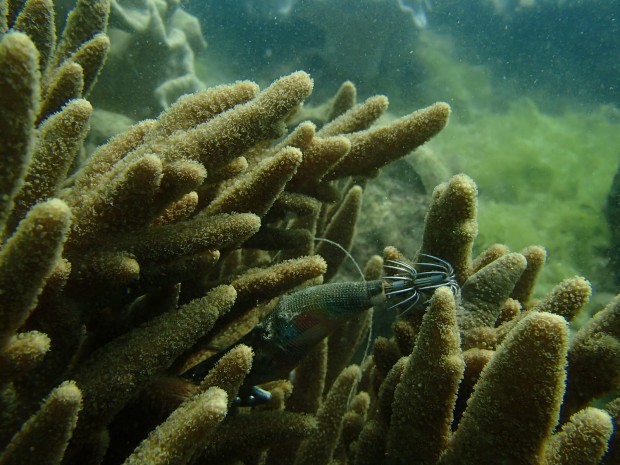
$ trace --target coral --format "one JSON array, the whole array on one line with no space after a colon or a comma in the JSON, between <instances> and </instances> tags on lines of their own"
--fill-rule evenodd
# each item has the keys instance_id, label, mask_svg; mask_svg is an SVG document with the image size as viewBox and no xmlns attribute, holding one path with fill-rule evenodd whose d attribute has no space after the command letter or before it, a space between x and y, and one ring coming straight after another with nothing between
<instances>
[{"instance_id":1,"label":"coral","mask_svg":"<svg viewBox=\"0 0 620 465\"><path fill-rule=\"evenodd\" d=\"M497 460L503 463L539 463L541 446L549 437L557 422L564 388L566 355L568 344L568 330L566 322L562 317L544 313L532 312L523 318L510 332L503 343L482 371L456 431L450 442L450 446L441 463L486 463ZM509 439L512 447L489 447L490 444L506 444Z\"/></svg>"},{"instance_id":2,"label":"coral","mask_svg":"<svg viewBox=\"0 0 620 465\"><path fill-rule=\"evenodd\" d=\"M451 263L456 273L458 283L463 283L470 273L471 263L471 250L473 246L473 241L477 234L477 187L467 176L460 175L452 178L449 183L443 183L434 190L432 202L426 217L421 253L441 257Z\"/></svg>"},{"instance_id":3,"label":"coral","mask_svg":"<svg viewBox=\"0 0 620 465\"><path fill-rule=\"evenodd\" d=\"M56 45L53 4L49 2L36 3L37 14L33 14L34 3L20 11L9 11L6 17L10 29L3 34L0 46L0 57L2 61L0 126L3 136L3 164L0 180L3 194L0 206L1 235L5 238L13 232L18 222L36 201L47 198L59 187L59 183L66 177L70 164L76 156L86 131L91 111L90 103L78 99L92 87L104 61L109 43L104 33L110 5L104 1L79 2L68 18L60 39ZM64 137L56 138L57 131L65 131Z\"/></svg>"},{"instance_id":4,"label":"coral","mask_svg":"<svg viewBox=\"0 0 620 465\"><path fill-rule=\"evenodd\" d=\"M607 413L592 407L587 407L574 415L562 428L545 450L545 464L588 464L598 462L606 452L607 444L607 438L611 435L613 427L611 419Z\"/></svg>"},{"instance_id":5,"label":"coral","mask_svg":"<svg viewBox=\"0 0 620 465\"><path fill-rule=\"evenodd\" d=\"M463 174L436 188L427 217L425 237L439 237L445 247L436 251L463 258L457 265L462 280L462 293L456 299L448 289L439 288L424 311L414 309L394 324L394 339L377 338L372 354L364 363L359 393L368 392L370 400L368 414L355 440L343 434L331 460L355 464L378 463L462 464L477 463L545 464L550 463L601 463L612 435L612 416L617 414L617 399L609 403L609 412L590 406L602 396L618 396L617 299L596 315L569 341L568 321L586 304L591 291L588 282L579 276L565 280L541 301L530 300L531 291L544 260L544 248L532 246L519 253L511 253L506 246L495 245L476 258L470 257L476 230L476 185ZM385 258L405 259L395 248L385 248Z\"/></svg>"},{"instance_id":6,"label":"coral","mask_svg":"<svg viewBox=\"0 0 620 465\"><path fill-rule=\"evenodd\" d=\"M75 383L68 380L52 391L35 414L22 426L20 431L15 435L0 457L0 462L4 465L12 464L41 463L58 464L60 463L72 434L81 407L82 395Z\"/></svg>"},{"instance_id":7,"label":"coral","mask_svg":"<svg viewBox=\"0 0 620 465\"><path fill-rule=\"evenodd\" d=\"M1 305L2 315L0 333L0 346L5 348L17 329L23 325L36 306L37 298L59 259L63 244L67 237L70 221L70 212L66 204L56 198L33 208L20 224L14 235L7 240L0 252L1 263L0 280L3 289L12 291L2 293Z\"/></svg>"},{"instance_id":8,"label":"coral","mask_svg":"<svg viewBox=\"0 0 620 465\"><path fill-rule=\"evenodd\" d=\"M341 245L348 250L352 247L353 236L362 200L363 191L361 187L356 185L349 189L337 211L333 213L331 218L325 229L324 238ZM320 242L315 251L326 260L328 267L325 277L328 280L333 277L344 259L345 255L343 251L328 242Z\"/></svg>"},{"instance_id":9,"label":"coral","mask_svg":"<svg viewBox=\"0 0 620 465\"><path fill-rule=\"evenodd\" d=\"M400 464L415 462L435 463L450 440L450 415L454 408L458 388L465 366L460 348L460 338L454 299L448 288L441 288L434 295L422 322L415 347L400 375L400 381L395 388L386 450L389 463Z\"/></svg>"},{"instance_id":10,"label":"coral","mask_svg":"<svg viewBox=\"0 0 620 465\"><path fill-rule=\"evenodd\" d=\"M216 365L201 382L201 388L212 386L217 386L222 388L228 396L228 406L232 404L237 394L240 387L251 368L253 355L253 350L249 347L241 344L236 346L219 360Z\"/></svg>"},{"instance_id":11,"label":"coral","mask_svg":"<svg viewBox=\"0 0 620 465\"><path fill-rule=\"evenodd\" d=\"M109 56L98 86L93 90L92 100L96 108L119 113L136 120L157 115L162 109L166 109L181 95L204 89L205 85L197 76L194 67L195 55L203 51L207 45L204 39L198 19L188 13L175 0L144 0L140 1L110 0L111 8L108 33L111 44Z\"/></svg>"},{"instance_id":12,"label":"coral","mask_svg":"<svg viewBox=\"0 0 620 465\"><path fill-rule=\"evenodd\" d=\"M206 442L209 435L225 417L227 412L227 395L221 388L213 387L203 393L195 395L176 410L144 440L124 463L128 465L139 464L186 464L195 451Z\"/></svg>"},{"instance_id":13,"label":"coral","mask_svg":"<svg viewBox=\"0 0 620 465\"><path fill-rule=\"evenodd\" d=\"M335 450L342 429L344 416L348 409L348 403L361 375L359 368L353 365L343 370L334 383L325 397L324 401L316 413L318 426L318 434L315 434L301 443L295 463L297 465L310 465L318 463L327 463Z\"/></svg>"},{"instance_id":14,"label":"coral","mask_svg":"<svg viewBox=\"0 0 620 465\"><path fill-rule=\"evenodd\" d=\"M368 310L340 325L303 360L290 380L273 379L263 385L272 400L264 405L232 407L255 367L265 370L267 355L237 342L292 299L322 295L326 287L315 287L335 274L341 258L314 242L324 236L350 248L367 179L388 163L429 140L445 126L451 109L441 102L379 127L373 125L388 103L381 95L356 106L354 89L347 83L321 120L292 125L314 84L304 71L285 75L263 90L246 80L181 97L156 119L139 122L82 159L79 154L91 110L81 93L91 88L105 52L107 3L79 1L56 47L50 33L18 32L31 13L7 12L6 26L0 23L0 145L3 149L0 269L0 444L0 463L271 463L327 464L332 463L598 463L605 452L617 414L618 346L618 299L588 321L569 342L567 320L576 316L590 296L590 285L581 277L566 279L540 302L530 298L546 256L541 246L531 246L516 254L497 244L474 257L478 201L476 184L466 175L456 175L433 191L419 253L432 254L453 263L462 294L439 288L427 304L400 316L390 337L378 338L370 355L351 366L352 355L362 346L373 316ZM379 279L382 258L374 256L366 268L367 279ZM416 257L388 246L383 258ZM590 404L605 395L610 413ZM375 313L390 314L377 306Z\"/></svg>"},{"instance_id":15,"label":"coral","mask_svg":"<svg viewBox=\"0 0 620 465\"><path fill-rule=\"evenodd\" d=\"M433 137L446 125L450 108L441 102L382 127L370 127L388 105L382 95L356 107L354 86L347 84L323 133L308 121L292 127L292 117L312 91L313 82L304 71L284 76L262 91L252 82L242 81L184 96L154 120L141 121L82 158L81 151L92 109L82 95L90 91L107 50L107 3L80 1L70 16L58 45L53 42L53 23L48 23L48 34L36 35L28 28L30 11L10 15L0 40L2 167L0 294L0 366L5 367L0 385L0 440L5 449L0 459L4 464L19 461L23 450L37 450L33 459L49 463L178 463L233 459L240 427L249 449L237 452L248 460L265 448L303 441L320 428L330 427L328 456L336 447L344 416L351 441L364 415L363 401L354 412L347 413L349 396L361 375L359 368L343 369L349 356L327 364L320 358L346 344L351 355L369 322L368 313L348 324L314 360L323 366L328 382L318 381L296 412L280 412L290 394L290 384L280 382L265 387L271 391L272 404L233 416L231 404L256 359L250 347L234 347L197 380L186 375L213 353L233 345L275 306L279 297L299 287L313 286L337 272L340 258L326 261L315 253L314 237L327 236L350 248L366 176ZM54 450L43 450L42 429L55 433ZM324 389L331 393L316 421L313 414ZM399 147L389 154L385 142Z\"/></svg>"},{"instance_id":16,"label":"coral","mask_svg":"<svg viewBox=\"0 0 620 465\"><path fill-rule=\"evenodd\" d=\"M620 309L620 302L617 296L602 310L594 315L575 335L571 343L571 349L569 355L569 376L564 415L571 415L581 408L587 405L590 399L613 393L617 390L620 371L620 365L618 361L620 354L620 344L618 340L620 336L620 326L618 320Z\"/></svg>"}]
</instances>

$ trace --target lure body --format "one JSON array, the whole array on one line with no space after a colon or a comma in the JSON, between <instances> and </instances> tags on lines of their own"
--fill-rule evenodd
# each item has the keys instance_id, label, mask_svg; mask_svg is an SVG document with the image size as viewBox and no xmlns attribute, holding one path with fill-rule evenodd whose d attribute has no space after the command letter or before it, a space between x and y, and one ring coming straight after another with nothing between
<instances>
[{"instance_id":1,"label":"lure body","mask_svg":"<svg viewBox=\"0 0 620 465\"><path fill-rule=\"evenodd\" d=\"M385 302L384 285L382 279L364 282L333 283L311 287L289 295L283 296L275 309L253 330L240 341L254 348L255 356L251 371L246 380L250 384L260 384L275 379L288 377L288 373L322 340L347 320L378 304Z\"/></svg>"},{"instance_id":2,"label":"lure body","mask_svg":"<svg viewBox=\"0 0 620 465\"><path fill-rule=\"evenodd\" d=\"M235 344L242 343L253 348L255 354L251 369L235 403L239 405L254 405L270 401L270 394L256 386L277 379L287 378L289 374L317 344L345 322L374 306L387 304L390 309L406 307L405 312L419 304L425 303L437 287L449 286L456 297L460 291L451 265L442 259L422 254L426 261L412 265L398 260L388 260L384 268L391 274L379 280L358 282L332 283L310 287L282 297L274 310L249 333ZM218 360L218 355L199 364L184 375L198 380L203 378Z\"/></svg>"}]
</instances>

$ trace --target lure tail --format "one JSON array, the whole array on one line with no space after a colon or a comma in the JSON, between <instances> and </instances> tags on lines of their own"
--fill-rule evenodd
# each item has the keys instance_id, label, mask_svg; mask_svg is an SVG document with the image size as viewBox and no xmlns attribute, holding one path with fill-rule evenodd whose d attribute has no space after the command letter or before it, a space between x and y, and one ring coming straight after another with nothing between
<instances>
[{"instance_id":1,"label":"lure tail","mask_svg":"<svg viewBox=\"0 0 620 465\"><path fill-rule=\"evenodd\" d=\"M383 278L386 282L385 287L385 294L388 301L391 305L389 309L404 309L401 315L416 307L419 303L423 303L429 300L434 290L440 287L449 287L455 296L460 295L460 288L457 282L454 270L450 263L438 257L425 254L419 254L425 260L412 265L400 260L387 260L384 267L389 274Z\"/></svg>"}]
</instances>

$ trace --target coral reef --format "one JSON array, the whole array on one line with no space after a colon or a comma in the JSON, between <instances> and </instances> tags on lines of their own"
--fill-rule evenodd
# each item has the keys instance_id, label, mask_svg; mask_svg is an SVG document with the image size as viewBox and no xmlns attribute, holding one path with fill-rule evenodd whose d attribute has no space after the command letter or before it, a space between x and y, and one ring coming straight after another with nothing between
<instances>
[{"instance_id":1,"label":"coral reef","mask_svg":"<svg viewBox=\"0 0 620 465\"><path fill-rule=\"evenodd\" d=\"M166 109L181 95L203 89L205 86L197 76L194 67L195 55L200 53L207 47L198 19L181 8L177 0L150 0L136 1L110 0L111 8L108 32L111 46L105 68L101 74L99 84L93 91L91 98L95 108L122 114L136 120L156 116L162 109Z\"/></svg>"},{"instance_id":2,"label":"coral reef","mask_svg":"<svg viewBox=\"0 0 620 465\"><path fill-rule=\"evenodd\" d=\"M531 246L516 254L497 244L474 256L472 252L478 230L476 185L466 175L456 175L433 191L419 253L441 257L453 265L462 293L437 288L428 305L402 315L393 325L393 337L376 339L371 353L359 366L350 364L356 349L363 344L372 316L366 311L338 326L302 360L291 379L275 379L261 386L271 394L268 404L232 407L247 376L264 355L236 343L277 306L281 296L332 278L343 260L341 250L320 237L350 248L367 178L435 136L446 125L451 107L441 102L381 126L372 126L388 104L381 95L356 104L354 87L345 84L320 126L308 121L292 124L314 84L304 71L286 75L261 91L254 82L242 81L183 96L155 119L141 121L82 159L80 149L88 128L91 106L81 95L92 88L107 49L105 0L79 0L56 46L51 3L27 2L21 12L18 5L0 0L0 240L0 464L178 464L235 463L296 464L505 463L599 463L607 448L618 413L617 387L620 372L619 297L588 321L570 340L567 319L572 319L590 297L590 284L580 276L565 280L539 302L530 297L546 257L543 247ZM185 375L223 351L224 355L198 381ZM380 279L382 257L373 257L365 268L366 279ZM407 260L395 247L386 247L383 258Z\"/></svg>"},{"instance_id":3,"label":"coral reef","mask_svg":"<svg viewBox=\"0 0 620 465\"><path fill-rule=\"evenodd\" d=\"M358 464L385 463L471 464L480 463L542 464L547 463L600 463L612 433L612 416L616 410L611 401L608 413L600 407L617 395L619 362L618 343L618 298L614 300L574 335L570 342L567 322L588 300L591 291L586 280L577 277L565 280L541 302L530 298L537 275L544 263L544 249L532 246L521 253L510 253L506 247L495 245L473 259L471 253L476 230L476 187L467 176L459 175L436 188L428 214L421 252L434 254L452 259L462 288L459 300L443 287L437 290L424 314L408 314L394 324L394 339L377 341L372 358L365 362L362 388L369 394L371 401L366 420L356 441L343 444L341 462ZM386 258L402 257L394 248L387 248L384 253ZM599 408L588 406L597 400Z\"/></svg>"},{"instance_id":4,"label":"coral reef","mask_svg":"<svg viewBox=\"0 0 620 465\"><path fill-rule=\"evenodd\" d=\"M288 131L286 122L312 91L313 81L302 71L285 76L261 92L255 83L244 81L185 96L154 120L141 121L82 160L79 151L87 131L92 107L80 96L91 89L107 50L106 23L109 3L81 1L71 14L58 46L53 41L53 4L36 5L48 16L47 31L34 27L29 4L17 15L17 6L9 4L0 44L2 97L0 119L3 152L0 271L2 325L0 329L2 377L0 436L5 447L0 462L105 463L186 463L201 454L222 458L230 456L226 428L236 432L240 421L256 431L269 424L271 433L256 436L257 447L305 438L318 427L314 419L301 413L258 412L248 416L232 416L219 428L247 370L230 370L231 362L218 364L198 387L177 376L207 357L214 347L226 347L248 331L273 305L273 299L299 286L317 284L328 270L333 276L343 257L326 247L324 259L314 253L315 235L350 245L362 195L363 178L427 141L445 126L451 109L441 102L381 127L368 128L388 105L384 97L380 111L364 102L356 107L354 98L334 111L331 124L319 130L310 122ZM271 388L274 399L287 394L285 386ZM347 398L333 394L343 410ZM340 187L339 180L355 177L353 181ZM250 366L251 352L241 357ZM28 449L37 452L26 459Z\"/></svg>"}]
</instances>

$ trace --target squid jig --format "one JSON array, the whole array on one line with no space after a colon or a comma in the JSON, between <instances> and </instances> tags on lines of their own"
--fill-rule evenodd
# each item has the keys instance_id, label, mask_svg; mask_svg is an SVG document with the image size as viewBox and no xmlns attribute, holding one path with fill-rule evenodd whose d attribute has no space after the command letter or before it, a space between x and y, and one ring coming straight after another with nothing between
<instances>
[{"instance_id":1,"label":"squid jig","mask_svg":"<svg viewBox=\"0 0 620 465\"><path fill-rule=\"evenodd\" d=\"M317 285L282 297L274 310L248 334L235 344L242 343L252 347L255 354L251 369L235 403L245 406L268 402L271 394L256 386L276 379L287 378L289 374L317 344L348 320L375 306L391 309L404 309L402 314L429 300L435 288L448 286L456 297L460 292L453 268L447 261L431 255L419 254L423 260L412 265L399 260L387 260L384 266L387 275L378 280ZM202 379L217 360L210 358L192 368L184 375L195 379Z\"/></svg>"},{"instance_id":2,"label":"squid jig","mask_svg":"<svg viewBox=\"0 0 620 465\"><path fill-rule=\"evenodd\" d=\"M440 258L426 254L419 254L419 258L426 260L412 265L399 260L387 260L383 268L390 271L394 274L384 276L385 284L385 293L388 300L393 302L389 309L406 307L401 315L412 309L420 303L426 303L436 288L445 286L450 288L455 297L460 297L460 288L457 282L454 270L450 263Z\"/></svg>"}]
</instances>

